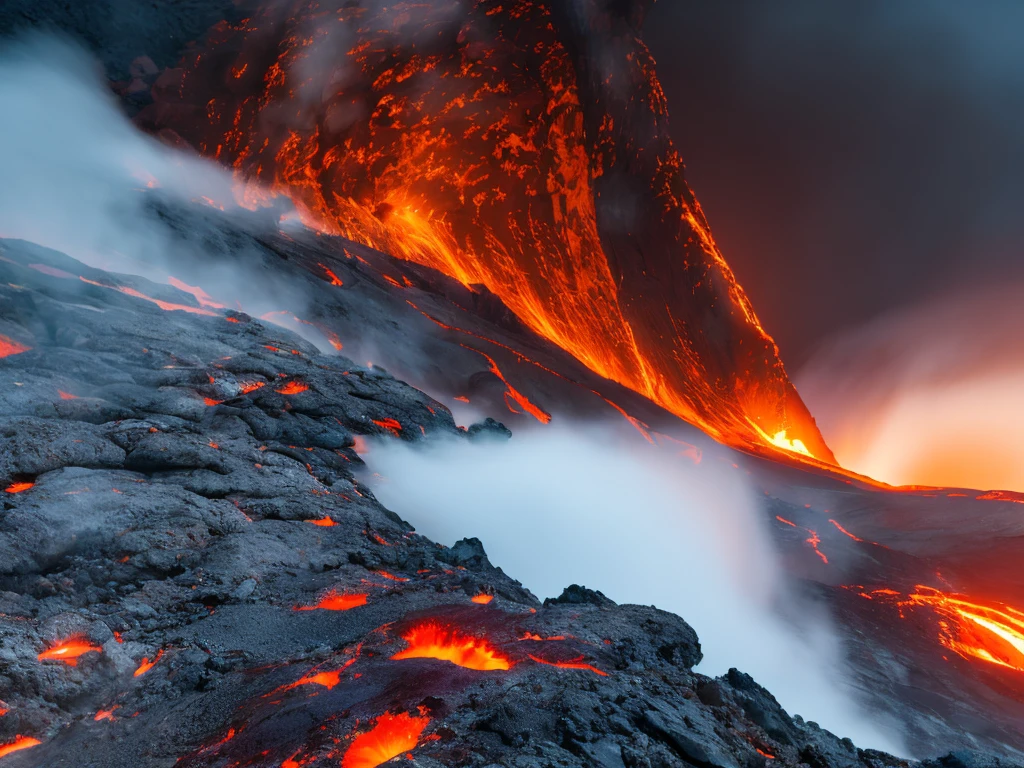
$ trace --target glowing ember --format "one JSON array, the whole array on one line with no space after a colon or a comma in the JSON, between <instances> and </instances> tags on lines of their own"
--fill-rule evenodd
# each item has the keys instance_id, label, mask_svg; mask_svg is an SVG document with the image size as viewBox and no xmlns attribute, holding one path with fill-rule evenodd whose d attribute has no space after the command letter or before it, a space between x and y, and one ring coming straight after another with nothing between
<instances>
[{"instance_id":1,"label":"glowing ember","mask_svg":"<svg viewBox=\"0 0 1024 768\"><path fill-rule=\"evenodd\" d=\"M97 712L94 717L94 721L99 722L105 720L114 720L114 713L119 707L119 705L115 705L109 709L104 710L102 709Z\"/></svg>"},{"instance_id":2,"label":"glowing ember","mask_svg":"<svg viewBox=\"0 0 1024 768\"><path fill-rule=\"evenodd\" d=\"M0 358L23 353L30 350L32 348L14 341L5 335L0 335Z\"/></svg>"},{"instance_id":3,"label":"glowing ember","mask_svg":"<svg viewBox=\"0 0 1024 768\"><path fill-rule=\"evenodd\" d=\"M317 603L307 606L295 606L292 610L299 611L325 610L338 611L343 611L366 605L367 601L368 595L364 593L350 594L339 594L332 590L323 597L319 599Z\"/></svg>"},{"instance_id":4,"label":"glowing ember","mask_svg":"<svg viewBox=\"0 0 1024 768\"><path fill-rule=\"evenodd\" d=\"M340 287L344 285L343 281L330 269L321 263L319 266L323 269L330 281L332 285Z\"/></svg>"},{"instance_id":5,"label":"glowing ember","mask_svg":"<svg viewBox=\"0 0 1024 768\"><path fill-rule=\"evenodd\" d=\"M208 397L204 397L204 404L209 407L217 406L223 402L222 400L218 400Z\"/></svg>"},{"instance_id":6,"label":"glowing ember","mask_svg":"<svg viewBox=\"0 0 1024 768\"><path fill-rule=\"evenodd\" d=\"M829 522L833 524L839 531L848 537L857 542L864 542L864 539L858 537L847 530L834 519L829 519Z\"/></svg>"},{"instance_id":7,"label":"glowing ember","mask_svg":"<svg viewBox=\"0 0 1024 768\"><path fill-rule=\"evenodd\" d=\"M387 430L396 436L401 432L402 428L401 424L397 420L389 418L379 420L373 419L373 423Z\"/></svg>"},{"instance_id":8,"label":"glowing ember","mask_svg":"<svg viewBox=\"0 0 1024 768\"><path fill-rule=\"evenodd\" d=\"M60 661L72 667L76 666L80 657L88 653L102 653L102 648L91 644L82 637L73 637L42 652L37 657L39 661Z\"/></svg>"},{"instance_id":9,"label":"glowing ember","mask_svg":"<svg viewBox=\"0 0 1024 768\"><path fill-rule=\"evenodd\" d=\"M58 390L58 394L62 400L70 400L79 399L79 397L73 394L60 390Z\"/></svg>"},{"instance_id":10,"label":"glowing ember","mask_svg":"<svg viewBox=\"0 0 1024 768\"><path fill-rule=\"evenodd\" d=\"M6 487L4 492L11 494L17 494L28 490L35 486L33 482L16 482Z\"/></svg>"},{"instance_id":11,"label":"glowing ember","mask_svg":"<svg viewBox=\"0 0 1024 768\"><path fill-rule=\"evenodd\" d=\"M286 395L292 395L301 393L306 391L310 388L304 382L293 381L276 390L278 393Z\"/></svg>"},{"instance_id":12,"label":"glowing ember","mask_svg":"<svg viewBox=\"0 0 1024 768\"><path fill-rule=\"evenodd\" d=\"M490 603L494 599L493 595L487 594L482 593L474 596L470 599L473 603L485 605Z\"/></svg>"},{"instance_id":13,"label":"glowing ember","mask_svg":"<svg viewBox=\"0 0 1024 768\"><path fill-rule=\"evenodd\" d=\"M332 527L338 524L331 518L329 517L323 517L325 518L306 520L305 522L321 527Z\"/></svg>"},{"instance_id":14,"label":"glowing ember","mask_svg":"<svg viewBox=\"0 0 1024 768\"><path fill-rule=\"evenodd\" d=\"M415 716L405 713L394 715L386 713L374 721L369 731L359 734L352 740L342 760L341 768L374 768L394 758L415 748L424 730L429 723L429 718Z\"/></svg>"},{"instance_id":15,"label":"glowing ember","mask_svg":"<svg viewBox=\"0 0 1024 768\"><path fill-rule=\"evenodd\" d=\"M133 674L134 677L140 677L154 667L164 654L164 650L160 648L151 662L148 657L145 657Z\"/></svg>"},{"instance_id":16,"label":"glowing ember","mask_svg":"<svg viewBox=\"0 0 1024 768\"><path fill-rule=\"evenodd\" d=\"M124 294L150 302L156 305L161 309L167 311L182 311L190 313L217 317L217 313L206 309L154 299L134 289L127 286L122 286L108 285L82 277L79 278L84 282L91 285L118 291Z\"/></svg>"},{"instance_id":17,"label":"glowing ember","mask_svg":"<svg viewBox=\"0 0 1024 768\"><path fill-rule=\"evenodd\" d=\"M484 639L462 634L456 630L444 628L432 621L414 627L401 636L409 644L407 649L392 656L395 660L426 658L447 661L465 668L483 671L511 669L511 661L496 650Z\"/></svg>"},{"instance_id":18,"label":"glowing ember","mask_svg":"<svg viewBox=\"0 0 1024 768\"><path fill-rule=\"evenodd\" d=\"M17 736L15 740L6 744L0 745L0 758L21 750L27 749L38 745L42 743L39 739L21 736Z\"/></svg>"},{"instance_id":19,"label":"glowing ember","mask_svg":"<svg viewBox=\"0 0 1024 768\"><path fill-rule=\"evenodd\" d=\"M549 661L530 654L529 658L535 662L538 663L564 669L586 670L605 677L609 674L589 664L582 662L582 657L569 661Z\"/></svg>"},{"instance_id":20,"label":"glowing ember","mask_svg":"<svg viewBox=\"0 0 1024 768\"><path fill-rule=\"evenodd\" d=\"M261 388L265 386L265 382L253 382L240 385L240 392L243 394L248 394Z\"/></svg>"},{"instance_id":21,"label":"glowing ember","mask_svg":"<svg viewBox=\"0 0 1024 768\"><path fill-rule=\"evenodd\" d=\"M380 576L384 578L392 581L401 582L408 582L410 578L398 576L386 571L382 570L378 570L374 572Z\"/></svg>"}]
</instances>

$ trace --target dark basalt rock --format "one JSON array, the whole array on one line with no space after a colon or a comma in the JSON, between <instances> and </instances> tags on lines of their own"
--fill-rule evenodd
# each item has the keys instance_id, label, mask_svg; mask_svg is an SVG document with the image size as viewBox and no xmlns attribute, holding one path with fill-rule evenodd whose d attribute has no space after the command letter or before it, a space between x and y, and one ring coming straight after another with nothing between
<instances>
[{"instance_id":1,"label":"dark basalt rock","mask_svg":"<svg viewBox=\"0 0 1024 768\"><path fill-rule=\"evenodd\" d=\"M285 330L219 313L166 312L146 301L27 268L45 255L6 241L0 268L0 331L33 349L0 360L0 485L28 478L33 487L5 495L0 520L0 696L10 711L0 719L0 744L27 734L43 743L5 759L11 766L280 766L290 759L338 759L351 735L385 712L407 711L431 718L412 765L706 766L744 768L763 764L829 766L905 766L907 761L864 751L788 714L750 678L735 671L716 681L691 671L702 657L697 636L682 619L652 607L617 605L598 592L574 585L544 604L489 562L480 540L468 538L445 550L377 503L362 477L353 439L466 439L445 406L384 373L317 350ZM392 660L408 630L425 622L486 640L511 665L509 670L482 672L431 659ZM43 650L70 637L82 637L99 650L82 655L75 667L36 658ZM366 604L346 611L308 610L327 594L367 594ZM190 297L135 279L135 289L191 307ZM322 670L339 672L334 686L301 683ZM98 274L61 256L61 269ZM486 606L469 600L482 591L494 597ZM123 284L128 278L103 274L105 285ZM55 328L77 328L71 344ZM400 431L380 428L389 418L401 423ZM157 663L136 678L143 659Z\"/></svg>"}]
</instances>

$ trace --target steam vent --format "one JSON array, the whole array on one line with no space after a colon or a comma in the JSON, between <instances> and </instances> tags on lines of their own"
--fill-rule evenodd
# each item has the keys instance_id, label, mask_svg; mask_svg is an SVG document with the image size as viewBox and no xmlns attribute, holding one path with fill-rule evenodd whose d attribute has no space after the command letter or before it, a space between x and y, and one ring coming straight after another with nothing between
<instances>
[{"instance_id":1,"label":"steam vent","mask_svg":"<svg viewBox=\"0 0 1024 768\"><path fill-rule=\"evenodd\" d=\"M1024 494L1008 490L891 486L840 467L786 373L777 348L717 247L668 133L669 110L640 31L652 3L617 0L211 0L74 3L15 0L0 6L0 167L6 175L0 195L0 768L1024 768Z\"/></svg>"}]
</instances>

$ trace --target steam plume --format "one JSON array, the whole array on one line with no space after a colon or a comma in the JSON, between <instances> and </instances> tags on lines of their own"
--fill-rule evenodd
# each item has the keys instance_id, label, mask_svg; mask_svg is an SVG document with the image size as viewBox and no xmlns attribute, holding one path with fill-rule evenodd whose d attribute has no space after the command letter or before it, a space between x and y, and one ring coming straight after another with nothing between
<instances>
[{"instance_id":1,"label":"steam plume","mask_svg":"<svg viewBox=\"0 0 1024 768\"><path fill-rule=\"evenodd\" d=\"M629 440L609 430L552 427L518 434L504 444L441 444L424 451L393 443L373 450L369 464L387 479L374 482L378 497L434 539L447 544L471 534L482 539L494 564L524 579L524 585L541 597L557 595L569 583L584 583L619 602L652 603L683 616L698 631L705 655L701 670L715 675L735 666L751 674L774 693L784 706L860 743L899 752L899 740L865 718L854 705L839 673L839 649L826 621L811 605L800 604L783 582L752 494L726 467L678 463L651 448L627 448ZM794 626L783 622L775 609L785 603L786 615L814 616Z\"/></svg>"}]
</instances>

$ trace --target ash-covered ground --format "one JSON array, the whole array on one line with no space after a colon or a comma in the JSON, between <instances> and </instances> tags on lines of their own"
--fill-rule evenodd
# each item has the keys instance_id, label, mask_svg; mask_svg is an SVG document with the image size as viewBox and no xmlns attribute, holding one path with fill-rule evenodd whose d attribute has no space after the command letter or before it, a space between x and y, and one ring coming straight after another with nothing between
<instances>
[{"instance_id":1,"label":"ash-covered ground","mask_svg":"<svg viewBox=\"0 0 1024 768\"><path fill-rule=\"evenodd\" d=\"M10 766L288 766L355 763L345 756L354 739L384 717L405 714L423 728L407 763L421 766L492 765L612 766L905 765L905 761L857 747L783 711L772 696L739 670L715 680L691 671L702 655L696 634L681 618L651 607L616 604L576 585L544 604L487 560L484 543L469 538L448 549L428 540L380 504L356 475L367 440L507 439L508 432L494 421L461 431L445 406L387 374L320 351L293 334L234 311L204 308L188 294L139 279L107 274L30 244L4 240L0 254L0 332L21 349L0 359L3 510L0 515L1 744L40 742L1 759ZM480 670L433 658L394 659L433 630L445 641L480 646L460 659L489 659ZM948 766L996 764L961 755L940 762ZM83 647L45 658L71 639Z\"/></svg>"}]
</instances>

